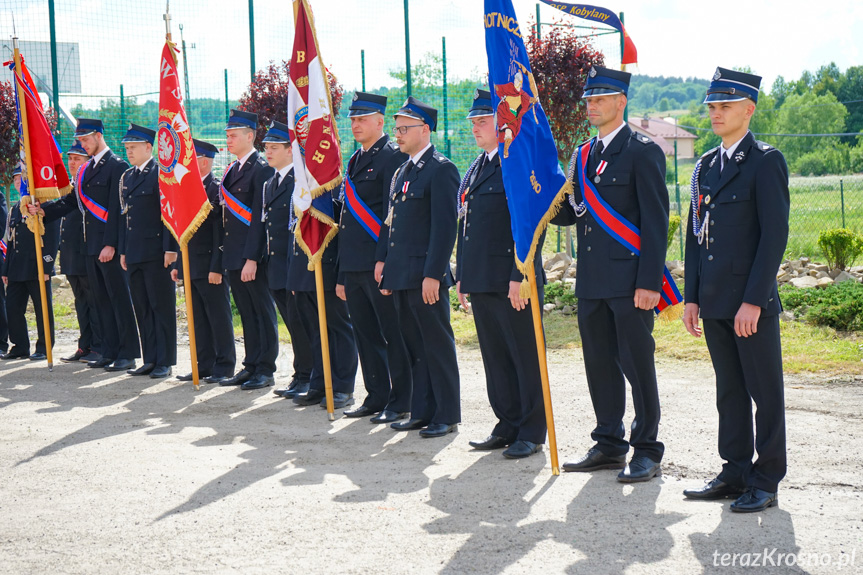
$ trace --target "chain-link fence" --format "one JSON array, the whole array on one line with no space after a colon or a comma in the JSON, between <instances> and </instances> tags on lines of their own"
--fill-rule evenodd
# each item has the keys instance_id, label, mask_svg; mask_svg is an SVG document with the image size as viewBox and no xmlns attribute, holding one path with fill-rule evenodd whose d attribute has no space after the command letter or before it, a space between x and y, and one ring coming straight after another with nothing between
<instances>
[{"instance_id":1,"label":"chain-link fence","mask_svg":"<svg viewBox=\"0 0 863 575\"><path fill-rule=\"evenodd\" d=\"M388 95L388 117L399 107L409 92L439 109L438 128L432 142L464 171L477 152L466 116L475 88L487 85L482 2L395 0L312 0L322 58L346 91L338 121L345 161L356 146L351 137L346 112L353 89ZM164 3L123 0L97 5L64 0L0 0L0 47L4 60L11 58L12 22L43 99L58 111L61 147L69 147L76 117L102 118L109 146L121 153L121 138L130 122L154 126L158 111L158 62L164 37ZM290 0L249 0L248 4L219 0L185 0L171 5L173 39L183 49L180 56L187 110L194 135L223 148L226 117L248 87L253 74L271 63L290 59L294 25ZM818 255L817 238L820 230L844 226L863 232L863 177L792 179L792 207L789 255ZM513 0L523 33L538 21L540 37L549 26L572 26L604 53L607 67L620 66L620 34L605 27L596 27L531 0ZM680 186L681 204L678 209L676 189L670 186L672 212L688 217L688 186ZM565 234L550 230L546 249L565 249ZM226 151L217 157L216 174L230 162ZM680 253L680 239L673 240L668 257ZM0 73L0 81L12 79L5 67Z\"/></svg>"}]
</instances>

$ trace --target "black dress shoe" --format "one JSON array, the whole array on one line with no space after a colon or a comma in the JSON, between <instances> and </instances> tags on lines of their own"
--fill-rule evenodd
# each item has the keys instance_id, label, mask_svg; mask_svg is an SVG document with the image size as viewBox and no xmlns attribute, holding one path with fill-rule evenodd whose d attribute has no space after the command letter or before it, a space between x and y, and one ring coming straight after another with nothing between
<instances>
[{"instance_id":1,"label":"black dress shoe","mask_svg":"<svg viewBox=\"0 0 863 575\"><path fill-rule=\"evenodd\" d=\"M383 410L377 415L369 419L372 424L381 424L392 423L405 418L409 415L409 412L397 412L389 410Z\"/></svg>"},{"instance_id":2,"label":"black dress shoe","mask_svg":"<svg viewBox=\"0 0 863 575\"><path fill-rule=\"evenodd\" d=\"M426 420L411 418L406 421L402 421L390 424L390 427L395 430L400 431L405 431L421 429L427 426L430 422Z\"/></svg>"},{"instance_id":3,"label":"black dress shoe","mask_svg":"<svg viewBox=\"0 0 863 575\"><path fill-rule=\"evenodd\" d=\"M734 512L743 513L759 512L773 506L778 505L778 493L765 491L754 487L748 487L744 494L739 497L735 502L730 505L730 509Z\"/></svg>"},{"instance_id":4,"label":"black dress shoe","mask_svg":"<svg viewBox=\"0 0 863 575\"><path fill-rule=\"evenodd\" d=\"M204 383L213 384L219 384L224 381L231 378L231 376L209 375L201 379Z\"/></svg>"},{"instance_id":5,"label":"black dress shoe","mask_svg":"<svg viewBox=\"0 0 863 575\"><path fill-rule=\"evenodd\" d=\"M81 357L78 361L85 363L88 363L102 359L102 355L94 351L90 351L85 355Z\"/></svg>"},{"instance_id":6,"label":"black dress shoe","mask_svg":"<svg viewBox=\"0 0 863 575\"><path fill-rule=\"evenodd\" d=\"M442 437L450 433L456 432L458 429L458 424L429 424L426 428L419 431L419 435L424 438L429 438Z\"/></svg>"},{"instance_id":7,"label":"black dress shoe","mask_svg":"<svg viewBox=\"0 0 863 575\"><path fill-rule=\"evenodd\" d=\"M722 481L717 477L707 483L702 487L694 489L688 489L683 492L684 496L689 499L702 500L715 500L729 498L736 499L742 495L746 490L742 487L736 486L728 484Z\"/></svg>"},{"instance_id":8,"label":"black dress shoe","mask_svg":"<svg viewBox=\"0 0 863 575\"><path fill-rule=\"evenodd\" d=\"M177 377L177 380L185 382L193 381L193 373L188 373ZM199 373L199 382L204 380L211 375L208 373Z\"/></svg>"},{"instance_id":9,"label":"black dress shoe","mask_svg":"<svg viewBox=\"0 0 863 575\"><path fill-rule=\"evenodd\" d=\"M352 394L339 392L333 392L333 399L334 409L341 409L348 406L353 405L355 401ZM320 402L320 407L326 408L326 396Z\"/></svg>"},{"instance_id":10,"label":"black dress shoe","mask_svg":"<svg viewBox=\"0 0 863 575\"><path fill-rule=\"evenodd\" d=\"M351 410L345 410L343 413L344 416L348 418L358 418L362 417L371 416L376 414L381 410L376 410L368 407L364 405L360 405L360 406Z\"/></svg>"},{"instance_id":11,"label":"black dress shoe","mask_svg":"<svg viewBox=\"0 0 863 575\"><path fill-rule=\"evenodd\" d=\"M40 352L35 352L29 356L29 360L32 361L37 361L46 360L48 356L44 353Z\"/></svg>"},{"instance_id":12,"label":"black dress shoe","mask_svg":"<svg viewBox=\"0 0 863 575\"><path fill-rule=\"evenodd\" d=\"M562 469L567 472L589 472L606 469L621 469L625 467L625 456L610 456L603 454L598 448L593 447L580 459L574 462L565 462Z\"/></svg>"},{"instance_id":13,"label":"black dress shoe","mask_svg":"<svg viewBox=\"0 0 863 575\"><path fill-rule=\"evenodd\" d=\"M0 359L5 360L25 359L29 357L29 353L7 352L0 355Z\"/></svg>"},{"instance_id":14,"label":"black dress shoe","mask_svg":"<svg viewBox=\"0 0 863 575\"><path fill-rule=\"evenodd\" d=\"M71 355L66 357L60 358L62 362L70 363L77 362L89 353L79 348Z\"/></svg>"},{"instance_id":15,"label":"black dress shoe","mask_svg":"<svg viewBox=\"0 0 863 575\"><path fill-rule=\"evenodd\" d=\"M135 368L136 363L134 359L117 359L110 364L105 366L104 369L109 372L127 371Z\"/></svg>"},{"instance_id":16,"label":"black dress shoe","mask_svg":"<svg viewBox=\"0 0 863 575\"><path fill-rule=\"evenodd\" d=\"M321 390L311 390L311 389L304 393L295 395L293 398L293 403L304 406L319 404L321 399L325 398L325 392Z\"/></svg>"},{"instance_id":17,"label":"black dress shoe","mask_svg":"<svg viewBox=\"0 0 863 575\"><path fill-rule=\"evenodd\" d=\"M292 399L300 395L308 392L310 388L310 381L301 381L297 382L295 386L293 382L292 383L288 390L282 393L282 397L288 399Z\"/></svg>"},{"instance_id":18,"label":"black dress shoe","mask_svg":"<svg viewBox=\"0 0 863 575\"><path fill-rule=\"evenodd\" d=\"M646 456L635 456L625 468L617 477L618 481L626 483L641 482L648 481L657 475L661 474L660 463L653 460Z\"/></svg>"},{"instance_id":19,"label":"black dress shoe","mask_svg":"<svg viewBox=\"0 0 863 575\"><path fill-rule=\"evenodd\" d=\"M136 369L131 369L127 371L127 374L131 376L143 376L151 374L156 367L155 363L145 363ZM114 371L116 370L110 369L106 368L110 371Z\"/></svg>"},{"instance_id":20,"label":"black dress shoe","mask_svg":"<svg viewBox=\"0 0 863 575\"><path fill-rule=\"evenodd\" d=\"M477 450L492 450L501 449L509 446L513 443L512 441L502 437L493 435L489 435L485 440L479 441L472 440L468 442L470 446Z\"/></svg>"},{"instance_id":21,"label":"black dress shoe","mask_svg":"<svg viewBox=\"0 0 863 575\"><path fill-rule=\"evenodd\" d=\"M517 459L529 457L531 455L538 452L541 448L541 444L537 444L524 440L516 440L510 447L503 451L502 455L507 458L512 459Z\"/></svg>"},{"instance_id":22,"label":"black dress shoe","mask_svg":"<svg viewBox=\"0 0 863 575\"><path fill-rule=\"evenodd\" d=\"M152 379L160 379L172 376L172 366L157 366L150 372L149 377Z\"/></svg>"},{"instance_id":23,"label":"black dress shoe","mask_svg":"<svg viewBox=\"0 0 863 575\"><path fill-rule=\"evenodd\" d=\"M274 385L274 377L271 375L257 374L241 385L241 390L253 390L260 389Z\"/></svg>"},{"instance_id":24,"label":"black dress shoe","mask_svg":"<svg viewBox=\"0 0 863 575\"><path fill-rule=\"evenodd\" d=\"M245 369L243 369L232 377L224 379L218 382L220 386L236 386L244 384L252 378L253 374Z\"/></svg>"},{"instance_id":25,"label":"black dress shoe","mask_svg":"<svg viewBox=\"0 0 863 575\"><path fill-rule=\"evenodd\" d=\"M87 364L87 368L104 368L112 363L116 360L109 358L102 357L92 361Z\"/></svg>"}]
</instances>

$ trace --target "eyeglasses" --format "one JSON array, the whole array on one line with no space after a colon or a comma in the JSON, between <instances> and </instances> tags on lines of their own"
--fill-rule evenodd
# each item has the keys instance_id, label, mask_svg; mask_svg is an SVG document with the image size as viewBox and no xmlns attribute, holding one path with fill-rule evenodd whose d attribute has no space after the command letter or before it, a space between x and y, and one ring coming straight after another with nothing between
<instances>
[{"instance_id":1,"label":"eyeglasses","mask_svg":"<svg viewBox=\"0 0 863 575\"><path fill-rule=\"evenodd\" d=\"M405 135L409 128L417 127L421 127L426 124L418 124L416 125L412 125L396 127L393 127L392 132L394 134Z\"/></svg>"}]
</instances>

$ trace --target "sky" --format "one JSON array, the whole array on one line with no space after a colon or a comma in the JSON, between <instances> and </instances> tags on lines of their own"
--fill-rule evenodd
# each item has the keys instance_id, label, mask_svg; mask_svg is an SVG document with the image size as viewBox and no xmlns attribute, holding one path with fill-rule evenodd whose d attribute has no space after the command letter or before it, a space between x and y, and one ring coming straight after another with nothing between
<instances>
[{"instance_id":1,"label":"sky","mask_svg":"<svg viewBox=\"0 0 863 575\"><path fill-rule=\"evenodd\" d=\"M763 86L769 88L778 75L792 79L834 61L841 70L863 63L863 1L839 0L814 3L795 0L707 3L677 0L615 0L602 6L625 14L626 27L638 50L639 63L627 69L636 74L710 78L718 65L727 68L747 66L764 77ZM57 0L57 41L77 43L81 66L83 95L118 97L121 83L127 96L158 90L157 66L164 36L163 3L158 0ZM396 84L388 72L404 67L404 0L311 0L317 23L319 45L324 61L348 91L362 87L361 49L365 51L367 89ZM224 98L226 69L230 98L238 98L250 79L249 26L248 2L226 0L172 0L174 40L179 40L178 23L184 25L192 97ZM448 76L454 79L479 78L486 71L482 0L409 0L411 62L415 63L427 53L442 53L442 37L446 37ZM289 59L294 29L289 0L254 0L255 60L258 69L271 60ZM47 0L0 0L0 38L6 46L12 33L13 11L21 40L48 41ZM541 5L542 25L556 21L590 26L588 22ZM536 0L512 0L524 29L536 14ZM599 37L599 46L617 53L617 36Z\"/></svg>"}]
</instances>

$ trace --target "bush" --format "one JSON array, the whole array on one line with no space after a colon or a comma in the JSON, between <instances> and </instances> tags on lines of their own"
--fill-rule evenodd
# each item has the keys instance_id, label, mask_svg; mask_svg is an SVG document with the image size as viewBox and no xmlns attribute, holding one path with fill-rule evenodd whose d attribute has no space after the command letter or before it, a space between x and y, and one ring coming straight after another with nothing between
<instances>
[{"instance_id":1,"label":"bush","mask_svg":"<svg viewBox=\"0 0 863 575\"><path fill-rule=\"evenodd\" d=\"M863 284L856 282L848 281L822 289L801 289L790 286L783 286L780 290L780 296L785 308L794 311L806 321L818 325L830 327L842 331L863 331Z\"/></svg>"},{"instance_id":2,"label":"bush","mask_svg":"<svg viewBox=\"0 0 863 575\"><path fill-rule=\"evenodd\" d=\"M681 223L681 217L675 214L671 214L669 218L669 223L667 241L667 250L671 245L676 236L679 227Z\"/></svg>"},{"instance_id":3,"label":"bush","mask_svg":"<svg viewBox=\"0 0 863 575\"><path fill-rule=\"evenodd\" d=\"M574 290L570 285L564 282L553 282L546 285L544 291L544 301L547 303L556 303L559 301L561 305L565 305L576 306L576 300Z\"/></svg>"},{"instance_id":4,"label":"bush","mask_svg":"<svg viewBox=\"0 0 863 575\"><path fill-rule=\"evenodd\" d=\"M863 236L856 232L843 228L822 231L819 235L818 244L822 250L831 268L845 269L854 263L863 251Z\"/></svg>"}]
</instances>

